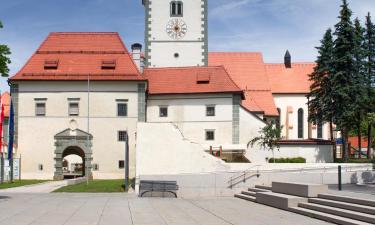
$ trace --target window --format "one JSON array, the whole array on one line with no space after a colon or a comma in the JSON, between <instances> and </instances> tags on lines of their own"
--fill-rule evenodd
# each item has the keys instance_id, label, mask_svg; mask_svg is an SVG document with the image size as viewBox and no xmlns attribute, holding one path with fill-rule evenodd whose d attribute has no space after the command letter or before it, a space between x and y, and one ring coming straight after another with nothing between
<instances>
[{"instance_id":1,"label":"window","mask_svg":"<svg viewBox=\"0 0 375 225\"><path fill-rule=\"evenodd\" d=\"M44 69L47 70L56 70L58 67L59 61L57 60L45 60L44 65Z\"/></svg>"},{"instance_id":2,"label":"window","mask_svg":"<svg viewBox=\"0 0 375 225\"><path fill-rule=\"evenodd\" d=\"M101 69L104 70L115 70L116 68L116 60L103 60L102 62Z\"/></svg>"},{"instance_id":3,"label":"window","mask_svg":"<svg viewBox=\"0 0 375 225\"><path fill-rule=\"evenodd\" d=\"M159 109L159 116L162 117L168 117L168 107L166 106L160 106Z\"/></svg>"},{"instance_id":4,"label":"window","mask_svg":"<svg viewBox=\"0 0 375 225\"><path fill-rule=\"evenodd\" d=\"M215 116L215 106L213 105L210 105L206 106L206 116L211 117L211 116Z\"/></svg>"},{"instance_id":5,"label":"window","mask_svg":"<svg viewBox=\"0 0 375 225\"><path fill-rule=\"evenodd\" d=\"M125 164L124 160L119 160L118 163L119 169L121 169L125 168Z\"/></svg>"},{"instance_id":6,"label":"window","mask_svg":"<svg viewBox=\"0 0 375 225\"><path fill-rule=\"evenodd\" d=\"M79 114L79 103L75 102L70 102L69 105L69 116L78 116Z\"/></svg>"},{"instance_id":7,"label":"window","mask_svg":"<svg viewBox=\"0 0 375 225\"><path fill-rule=\"evenodd\" d=\"M44 103L36 103L36 111L35 109L36 116L45 116L46 114L46 103L42 102Z\"/></svg>"},{"instance_id":8,"label":"window","mask_svg":"<svg viewBox=\"0 0 375 225\"><path fill-rule=\"evenodd\" d=\"M127 138L127 131L118 131L118 141L121 142L126 142Z\"/></svg>"},{"instance_id":9,"label":"window","mask_svg":"<svg viewBox=\"0 0 375 225\"><path fill-rule=\"evenodd\" d=\"M39 164L38 166L38 170L41 171L43 171L43 164Z\"/></svg>"},{"instance_id":10,"label":"window","mask_svg":"<svg viewBox=\"0 0 375 225\"><path fill-rule=\"evenodd\" d=\"M298 138L303 138L304 136L303 132L304 130L304 112L302 108L301 108L299 109L298 110Z\"/></svg>"},{"instance_id":11,"label":"window","mask_svg":"<svg viewBox=\"0 0 375 225\"><path fill-rule=\"evenodd\" d=\"M118 103L117 106L117 114L120 118L122 116L124 117L128 116L128 112L127 103Z\"/></svg>"},{"instance_id":12,"label":"window","mask_svg":"<svg viewBox=\"0 0 375 225\"><path fill-rule=\"evenodd\" d=\"M281 127L281 109L279 108L277 108L278 113L278 117L276 119L276 125L277 129L280 129ZM277 134L277 137L280 138L280 134Z\"/></svg>"},{"instance_id":13,"label":"window","mask_svg":"<svg viewBox=\"0 0 375 225\"><path fill-rule=\"evenodd\" d=\"M213 130L206 130L206 139L207 141L211 141L215 140L215 131Z\"/></svg>"},{"instance_id":14,"label":"window","mask_svg":"<svg viewBox=\"0 0 375 225\"><path fill-rule=\"evenodd\" d=\"M173 17L179 17L183 16L183 3L180 1L172 1L170 4L170 16Z\"/></svg>"},{"instance_id":15,"label":"window","mask_svg":"<svg viewBox=\"0 0 375 225\"><path fill-rule=\"evenodd\" d=\"M317 125L317 138L319 139L323 138L323 127L321 122L318 122Z\"/></svg>"}]
</instances>

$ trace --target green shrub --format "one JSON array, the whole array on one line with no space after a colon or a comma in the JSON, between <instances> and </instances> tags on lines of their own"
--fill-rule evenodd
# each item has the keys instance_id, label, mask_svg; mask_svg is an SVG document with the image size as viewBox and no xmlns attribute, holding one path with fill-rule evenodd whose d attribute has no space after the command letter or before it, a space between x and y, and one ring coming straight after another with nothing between
<instances>
[{"instance_id":1,"label":"green shrub","mask_svg":"<svg viewBox=\"0 0 375 225\"><path fill-rule=\"evenodd\" d=\"M269 163L306 163L306 159L302 157L296 157L294 158L271 158L269 159Z\"/></svg>"}]
</instances>

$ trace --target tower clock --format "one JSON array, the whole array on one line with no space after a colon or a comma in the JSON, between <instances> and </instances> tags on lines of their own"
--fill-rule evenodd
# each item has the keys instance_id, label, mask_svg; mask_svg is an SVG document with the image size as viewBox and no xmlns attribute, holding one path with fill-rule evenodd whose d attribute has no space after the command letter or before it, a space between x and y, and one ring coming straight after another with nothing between
<instances>
[{"instance_id":1,"label":"tower clock","mask_svg":"<svg viewBox=\"0 0 375 225\"><path fill-rule=\"evenodd\" d=\"M173 67L196 66L203 66L207 65L208 58L207 31L207 0L143 0L145 11L145 66L150 67Z\"/></svg>"}]
</instances>

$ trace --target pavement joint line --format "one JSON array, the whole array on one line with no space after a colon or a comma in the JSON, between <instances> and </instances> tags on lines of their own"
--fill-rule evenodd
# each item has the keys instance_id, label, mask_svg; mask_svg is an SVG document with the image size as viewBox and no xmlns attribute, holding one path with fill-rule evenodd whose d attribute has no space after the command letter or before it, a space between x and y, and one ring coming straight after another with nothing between
<instances>
[{"instance_id":1,"label":"pavement joint line","mask_svg":"<svg viewBox=\"0 0 375 225\"><path fill-rule=\"evenodd\" d=\"M130 214L130 220L131 218L132 225L134 225L133 216L132 211L130 206L130 202L128 198L127 203L128 201L128 207Z\"/></svg>"},{"instance_id":2,"label":"pavement joint line","mask_svg":"<svg viewBox=\"0 0 375 225\"><path fill-rule=\"evenodd\" d=\"M27 210L28 210L28 207L25 208L9 216L2 219L1 220L0 222L16 216L21 213L22 213ZM41 204L42 204L50 200L48 199L43 199L45 200L38 203Z\"/></svg>"},{"instance_id":3,"label":"pavement joint line","mask_svg":"<svg viewBox=\"0 0 375 225\"><path fill-rule=\"evenodd\" d=\"M102 209L99 219L97 223L97 225L99 225L102 219L103 214L108 204L110 197L108 197L105 204Z\"/></svg>"},{"instance_id":4,"label":"pavement joint line","mask_svg":"<svg viewBox=\"0 0 375 225\"><path fill-rule=\"evenodd\" d=\"M156 211L158 215L163 221L166 225L169 225L167 221L165 219L160 213L157 209L157 207L156 209L152 203L151 201L150 203L151 207L155 210L153 211Z\"/></svg>"},{"instance_id":5,"label":"pavement joint line","mask_svg":"<svg viewBox=\"0 0 375 225\"><path fill-rule=\"evenodd\" d=\"M70 219L75 215L76 215L81 208L85 205L87 204L88 200L85 200L76 210L73 214L69 215L71 216L67 218L62 225L63 225L67 224Z\"/></svg>"},{"instance_id":6,"label":"pavement joint line","mask_svg":"<svg viewBox=\"0 0 375 225\"><path fill-rule=\"evenodd\" d=\"M47 214L51 211L47 210L42 214L40 215L29 223L27 224L30 225L31 225L38 220L38 219ZM63 202L62 198L56 205L55 203L55 209L56 211L58 207L61 203L62 202Z\"/></svg>"},{"instance_id":7,"label":"pavement joint line","mask_svg":"<svg viewBox=\"0 0 375 225\"><path fill-rule=\"evenodd\" d=\"M199 204L196 204L192 201L186 199L182 199L184 200L201 209L209 213L219 219L223 221L228 224L232 225L236 225L233 223L232 223L224 218L223 218L219 216L207 209L203 207L198 205Z\"/></svg>"},{"instance_id":8,"label":"pavement joint line","mask_svg":"<svg viewBox=\"0 0 375 225\"><path fill-rule=\"evenodd\" d=\"M199 222L201 221L196 220L191 214L186 212L185 214L189 217L193 219L192 220L196 222L197 224L201 224L201 225L203 224ZM184 210L180 207L182 206L177 205L177 206L180 210L184 212Z\"/></svg>"}]
</instances>

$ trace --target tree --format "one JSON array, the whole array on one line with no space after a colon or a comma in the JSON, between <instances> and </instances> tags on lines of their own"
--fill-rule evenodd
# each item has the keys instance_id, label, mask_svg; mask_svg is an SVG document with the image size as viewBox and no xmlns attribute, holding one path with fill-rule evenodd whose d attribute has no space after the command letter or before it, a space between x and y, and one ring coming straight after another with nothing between
<instances>
[{"instance_id":1,"label":"tree","mask_svg":"<svg viewBox=\"0 0 375 225\"><path fill-rule=\"evenodd\" d=\"M331 81L332 89L332 102L335 107L333 107L333 121L341 132L343 140L343 150L345 161L348 161L349 155L349 151L347 148L348 133L352 127L356 127L356 113L358 112L356 103L358 103L358 95L355 77L356 65L354 58L355 34L353 25L351 18L352 13L348 6L347 0L343 0L339 17L340 21L335 26L335 33L336 38L334 42L333 59L333 72Z\"/></svg>"},{"instance_id":2,"label":"tree","mask_svg":"<svg viewBox=\"0 0 375 225\"><path fill-rule=\"evenodd\" d=\"M0 43L0 75L5 77L9 76L9 70L8 66L11 62L10 58L8 57L11 53L9 47L5 45L1 45ZM3 28L1 21L0 22L0 29Z\"/></svg>"},{"instance_id":3,"label":"tree","mask_svg":"<svg viewBox=\"0 0 375 225\"><path fill-rule=\"evenodd\" d=\"M372 137L371 138L373 122L372 124L375 105L375 96L374 92L375 76L375 26L371 20L371 16L369 12L366 18L364 37L364 43L365 65L365 72L367 76L368 82L367 88L368 94L370 100L368 105L369 107L368 113L368 117L367 138L369 142L367 150L367 155L370 156L371 145Z\"/></svg>"},{"instance_id":4,"label":"tree","mask_svg":"<svg viewBox=\"0 0 375 225\"><path fill-rule=\"evenodd\" d=\"M252 147L256 144L258 144L261 148L271 150L274 156L274 150L277 149L277 151L280 147L279 142L281 139L281 131L283 127L281 126L276 125L275 122L271 122L264 127L259 131L260 135L260 136L253 138L248 144L248 148L250 144Z\"/></svg>"},{"instance_id":5,"label":"tree","mask_svg":"<svg viewBox=\"0 0 375 225\"><path fill-rule=\"evenodd\" d=\"M318 51L318 55L314 69L313 73L309 75L309 78L312 83L310 87L310 93L308 94L309 102L309 122L314 124L318 124L329 123L330 127L331 141L333 141L333 136L332 111L333 113L332 95L331 76L333 73L333 48L334 46L332 34L332 30L328 29L325 34L321 42L321 46L317 47Z\"/></svg>"},{"instance_id":6,"label":"tree","mask_svg":"<svg viewBox=\"0 0 375 225\"><path fill-rule=\"evenodd\" d=\"M364 28L362 27L358 18L356 18L354 22L354 54L355 70L353 74L354 82L353 86L355 87L357 96L355 99L356 101L354 110L356 111L356 122L357 126L356 127L358 135L357 134L358 139L359 147L358 145L359 151L359 158L361 158L361 151L362 147L361 145L362 141L361 128L361 124L364 117L367 113L370 100L368 94L367 87L370 82L365 72L365 62L364 39Z\"/></svg>"}]
</instances>

